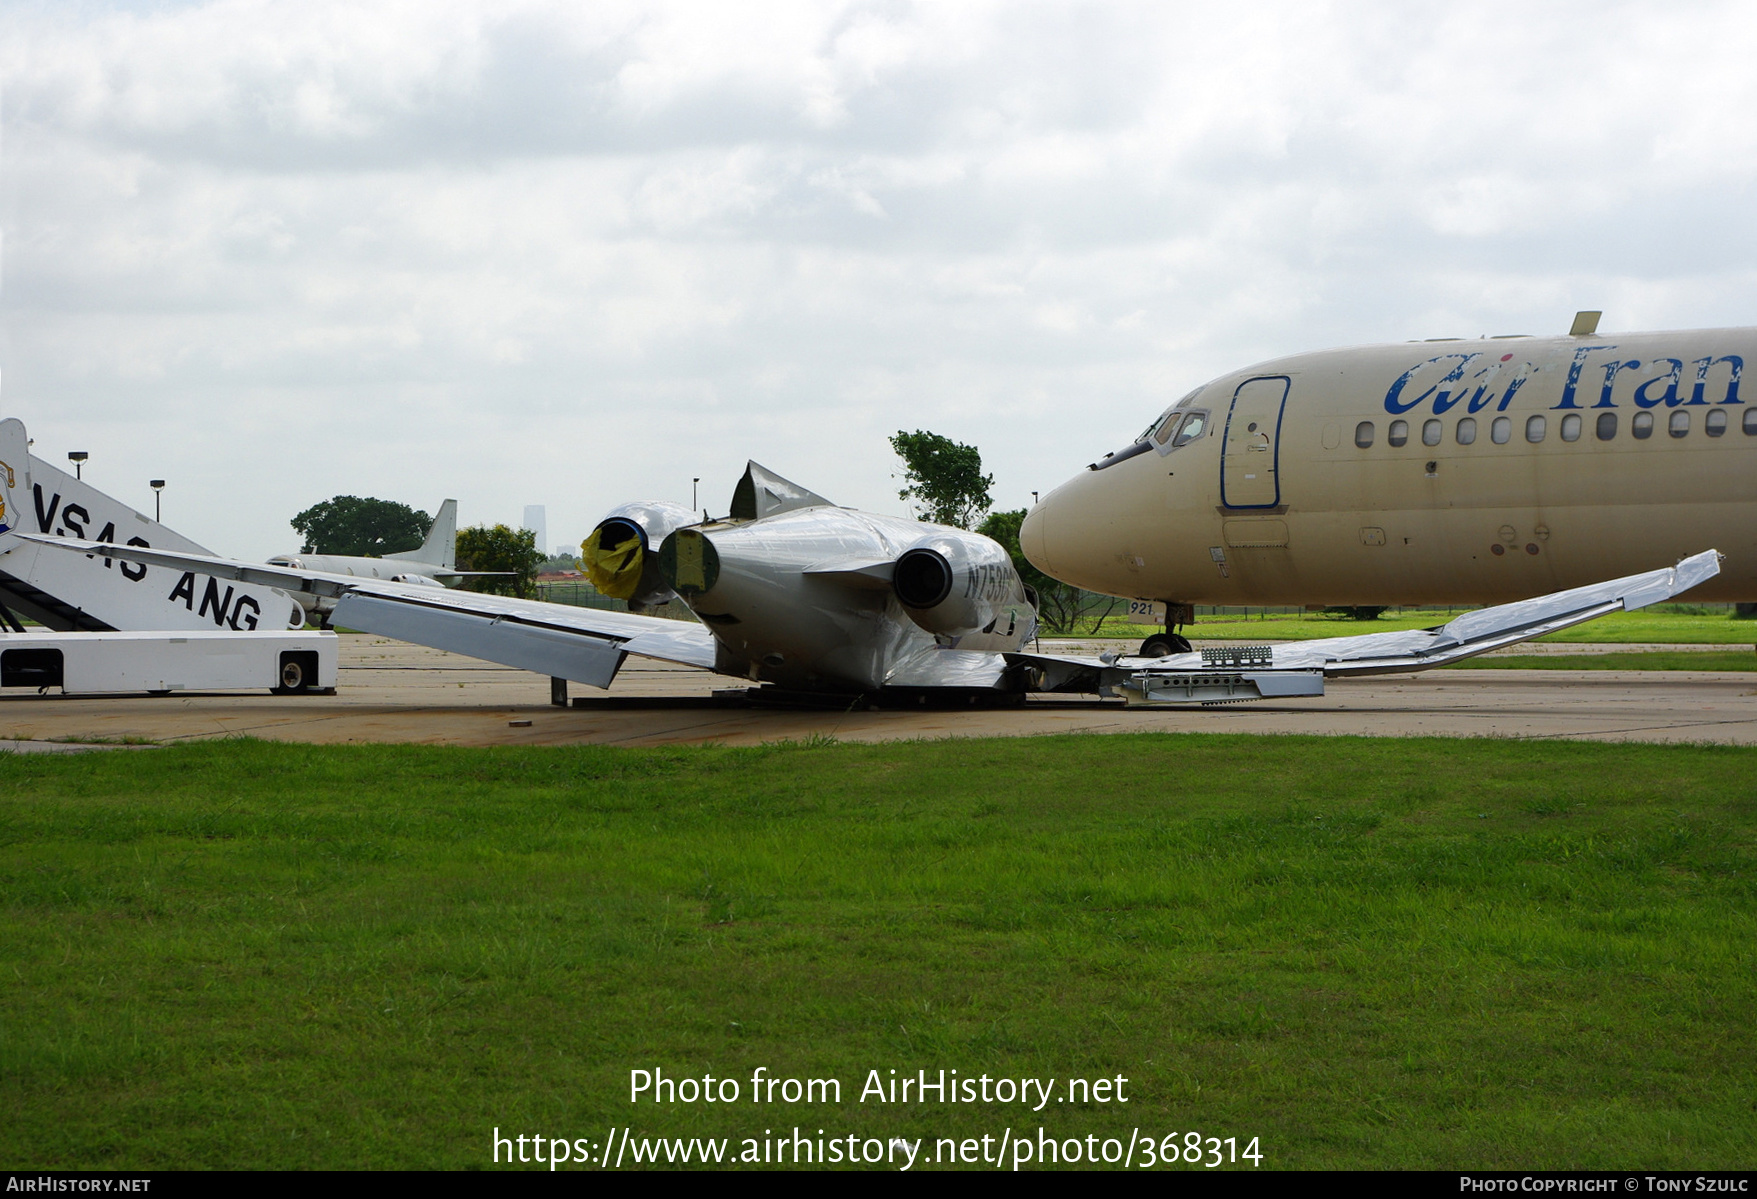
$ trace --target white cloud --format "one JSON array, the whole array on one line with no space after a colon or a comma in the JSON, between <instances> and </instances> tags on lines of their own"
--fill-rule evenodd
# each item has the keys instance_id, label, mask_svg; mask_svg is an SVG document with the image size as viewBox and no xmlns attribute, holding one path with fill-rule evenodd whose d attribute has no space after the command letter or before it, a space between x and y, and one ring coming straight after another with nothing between
<instances>
[{"instance_id":1,"label":"white cloud","mask_svg":"<svg viewBox=\"0 0 1757 1199\"><path fill-rule=\"evenodd\" d=\"M981 446L1008 506L1054 485L1206 376L1273 354L1357 341L1562 328L1575 307L1605 307L1612 327L1751 323L1757 248L1747 231L1757 107L1741 57L1757 19L1741 4L1114 4L302 2L230 1L154 8L43 7L0 12L0 217L4 222L4 412L25 418L42 450L89 449L94 479L143 504L147 476L169 478L167 518L218 549L257 557L290 546L289 515L337 491L381 495L428 508L456 494L466 520L516 520L525 503L547 503L553 539L579 538L608 506L633 496L686 497L692 475L719 507L748 455L842 501L898 511L886 434L922 426Z\"/></svg>"}]
</instances>

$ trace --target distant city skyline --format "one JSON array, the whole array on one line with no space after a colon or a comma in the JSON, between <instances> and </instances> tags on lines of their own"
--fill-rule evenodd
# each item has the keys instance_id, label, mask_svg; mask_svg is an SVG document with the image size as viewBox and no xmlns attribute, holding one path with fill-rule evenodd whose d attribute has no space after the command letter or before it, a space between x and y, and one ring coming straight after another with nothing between
<instances>
[{"instance_id":1,"label":"distant city skyline","mask_svg":"<svg viewBox=\"0 0 1757 1199\"><path fill-rule=\"evenodd\" d=\"M534 532L534 544L541 552L549 544L546 513L546 505L525 505L521 528Z\"/></svg>"}]
</instances>

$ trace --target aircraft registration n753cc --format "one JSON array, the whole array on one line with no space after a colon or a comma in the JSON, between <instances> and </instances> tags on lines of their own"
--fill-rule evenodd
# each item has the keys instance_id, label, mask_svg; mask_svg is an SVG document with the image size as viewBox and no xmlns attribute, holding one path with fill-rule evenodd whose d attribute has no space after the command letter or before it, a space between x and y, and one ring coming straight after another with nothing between
<instances>
[{"instance_id":1,"label":"aircraft registration n753cc","mask_svg":"<svg viewBox=\"0 0 1757 1199\"><path fill-rule=\"evenodd\" d=\"M1718 554L1708 549L1672 567L1465 614L1441 628L1149 658L1034 653L1037 607L1004 548L988 538L959 529L842 508L752 462L736 486L728 517L708 521L674 503L632 503L610 513L581 547L599 588L638 609L679 596L697 622L436 588L395 581L26 533L10 534L13 541L84 555L151 563L333 600L336 624L606 688L629 654L688 665L798 693L884 701L1017 702L1030 691L1120 693L1133 702L1200 704L1322 693L1326 675L1420 670L1678 594L1718 572ZM0 534L0 567L9 547Z\"/></svg>"},{"instance_id":2,"label":"aircraft registration n753cc","mask_svg":"<svg viewBox=\"0 0 1757 1199\"><path fill-rule=\"evenodd\" d=\"M1596 312L1585 312L1564 337L1505 337L1367 346L1296 355L1226 374L1179 399L1130 444L1098 461L1041 500L1021 527L1021 549L1043 571L1088 590L1171 605L1339 605L1497 602L1652 568L1716 544L1728 552L1727 570L1692 593L1704 600L1757 601L1757 409L1741 391L1743 366L1757 359L1757 328L1599 335ZM1168 636L1161 647L1188 648Z\"/></svg>"}]
</instances>

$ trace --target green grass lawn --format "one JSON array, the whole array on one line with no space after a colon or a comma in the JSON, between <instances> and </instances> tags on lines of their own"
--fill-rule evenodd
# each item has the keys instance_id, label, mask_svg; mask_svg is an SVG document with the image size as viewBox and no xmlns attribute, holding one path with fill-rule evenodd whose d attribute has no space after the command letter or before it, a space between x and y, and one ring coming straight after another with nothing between
<instances>
[{"instance_id":1,"label":"green grass lawn","mask_svg":"<svg viewBox=\"0 0 1757 1199\"><path fill-rule=\"evenodd\" d=\"M1757 653L1747 651L1666 651L1589 654L1509 655L1478 656L1453 664L1446 669L1499 669L1693 671L1757 672Z\"/></svg>"},{"instance_id":2,"label":"green grass lawn","mask_svg":"<svg viewBox=\"0 0 1757 1199\"><path fill-rule=\"evenodd\" d=\"M1541 639L1546 641L1565 642L1708 644L1757 644L1757 621L1735 620L1724 614L1696 615L1646 609L1628 613L1616 613ZM1463 609L1437 609L1423 612L1389 613L1375 621L1338 620L1312 613L1302 616L1284 615L1267 617L1203 616L1183 633L1194 641L1238 639L1301 640L1430 627L1444 624ZM1126 619L1109 618L1098 636L1143 639L1156 630L1151 626L1130 624Z\"/></svg>"},{"instance_id":3,"label":"green grass lawn","mask_svg":"<svg viewBox=\"0 0 1757 1199\"><path fill-rule=\"evenodd\" d=\"M868 1137L1074 1136L1189 1133L1259 1139L1266 1167L1753 1167L1757 1150L1757 752L1737 748L1443 740L1141 735L737 749L311 747L240 741L126 752L0 758L0 1155L11 1168L487 1166L491 1130L601 1141L609 1128L737 1139L795 1127ZM867 1071L946 1069L966 1077L1127 1078L1128 1105L896 1107L856 1101ZM659 1066L672 1075L837 1077L841 1105L629 1105L629 1070Z\"/></svg>"}]
</instances>

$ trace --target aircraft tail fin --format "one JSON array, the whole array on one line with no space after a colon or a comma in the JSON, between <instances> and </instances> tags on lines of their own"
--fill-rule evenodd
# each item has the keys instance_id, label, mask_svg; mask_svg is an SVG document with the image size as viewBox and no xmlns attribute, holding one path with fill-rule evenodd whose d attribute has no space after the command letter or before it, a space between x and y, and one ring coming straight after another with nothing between
<instances>
[{"instance_id":1,"label":"aircraft tail fin","mask_svg":"<svg viewBox=\"0 0 1757 1199\"><path fill-rule=\"evenodd\" d=\"M447 570L454 569L456 562L456 516L457 500L447 498L442 504L422 546L416 550L387 554L387 558L415 561L439 566Z\"/></svg>"}]
</instances>

